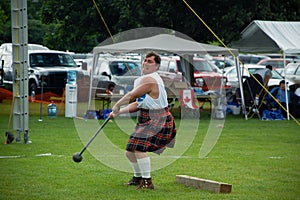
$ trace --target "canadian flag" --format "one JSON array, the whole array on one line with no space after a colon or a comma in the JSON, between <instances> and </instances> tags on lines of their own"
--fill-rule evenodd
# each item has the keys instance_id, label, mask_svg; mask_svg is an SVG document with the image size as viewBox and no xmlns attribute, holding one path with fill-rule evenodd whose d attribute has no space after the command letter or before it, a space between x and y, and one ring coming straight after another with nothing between
<instances>
[{"instance_id":1,"label":"canadian flag","mask_svg":"<svg viewBox=\"0 0 300 200\"><path fill-rule=\"evenodd\" d=\"M180 93L181 102L181 106L185 106L192 109L198 109L198 106L195 105L194 90L188 89L184 89L186 90L181 90Z\"/></svg>"}]
</instances>

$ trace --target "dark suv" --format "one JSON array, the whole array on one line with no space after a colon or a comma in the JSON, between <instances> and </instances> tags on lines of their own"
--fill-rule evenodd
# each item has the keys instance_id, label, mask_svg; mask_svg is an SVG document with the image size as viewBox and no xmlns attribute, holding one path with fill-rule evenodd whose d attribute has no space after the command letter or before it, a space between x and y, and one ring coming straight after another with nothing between
<instances>
[{"instance_id":1,"label":"dark suv","mask_svg":"<svg viewBox=\"0 0 300 200\"><path fill-rule=\"evenodd\" d=\"M30 96L34 91L36 94L40 92L42 84L43 82L43 88L44 92L49 91L53 92L57 94L61 94L67 82L67 75L69 70L76 71L77 75L77 79L84 82L88 84L89 82L89 77L88 73L78 67L74 60L68 53L60 51L45 50L39 50L37 51L28 51L28 72L29 86L28 84L29 92ZM6 69L4 78L7 83L12 83L14 76L12 65Z\"/></svg>"}]
</instances>

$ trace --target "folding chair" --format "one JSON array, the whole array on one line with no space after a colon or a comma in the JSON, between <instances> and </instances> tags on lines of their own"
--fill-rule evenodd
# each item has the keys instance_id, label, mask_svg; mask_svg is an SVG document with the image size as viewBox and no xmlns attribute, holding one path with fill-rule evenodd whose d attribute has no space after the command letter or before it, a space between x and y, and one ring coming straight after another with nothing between
<instances>
[{"instance_id":1,"label":"folding chair","mask_svg":"<svg viewBox=\"0 0 300 200\"><path fill-rule=\"evenodd\" d=\"M251 77L249 77L244 81L243 85L244 91L246 111L248 112L245 114L251 118L256 114L259 119L261 118L260 113L264 110L265 104L264 106L264 101L267 93L265 91L257 82L257 80L261 83L262 83L262 79L260 75L254 74L255 78ZM256 94L259 94L259 103L260 104L256 105L255 98Z\"/></svg>"}]
</instances>

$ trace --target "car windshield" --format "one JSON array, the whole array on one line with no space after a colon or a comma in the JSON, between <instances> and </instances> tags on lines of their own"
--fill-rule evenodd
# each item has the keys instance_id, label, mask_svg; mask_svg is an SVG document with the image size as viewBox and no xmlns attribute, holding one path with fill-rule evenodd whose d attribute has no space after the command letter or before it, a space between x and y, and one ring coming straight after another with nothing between
<instances>
[{"instance_id":1,"label":"car windshield","mask_svg":"<svg viewBox=\"0 0 300 200\"><path fill-rule=\"evenodd\" d=\"M214 72L213 69L213 68L209 62L200 60L195 60L193 61L194 71L195 73L204 72ZM182 68L181 63L180 61L177 61L178 68L180 72L182 72Z\"/></svg>"},{"instance_id":2,"label":"car windshield","mask_svg":"<svg viewBox=\"0 0 300 200\"><path fill-rule=\"evenodd\" d=\"M214 72L212 67L209 62L204 61L200 61L194 60L193 62L194 68L194 72Z\"/></svg>"},{"instance_id":3,"label":"car windshield","mask_svg":"<svg viewBox=\"0 0 300 200\"><path fill-rule=\"evenodd\" d=\"M141 75L141 71L140 67L137 63L128 61L114 61L110 63L110 68L112 75L121 76L139 76Z\"/></svg>"},{"instance_id":4,"label":"car windshield","mask_svg":"<svg viewBox=\"0 0 300 200\"><path fill-rule=\"evenodd\" d=\"M230 59L225 59L227 60L223 59L222 60L220 59L213 59L211 62L217 66L217 67L221 69L226 68L232 66L236 65L235 64L234 61L233 61Z\"/></svg>"},{"instance_id":5,"label":"car windshield","mask_svg":"<svg viewBox=\"0 0 300 200\"><path fill-rule=\"evenodd\" d=\"M272 70L272 79L283 79L283 78L280 74L280 73L275 70ZM254 73L256 71L260 69L261 68L250 68L248 69L250 73Z\"/></svg>"},{"instance_id":6,"label":"car windshield","mask_svg":"<svg viewBox=\"0 0 300 200\"><path fill-rule=\"evenodd\" d=\"M55 67L77 67L76 63L75 62L71 56L67 54L51 53L31 53L29 57L31 67Z\"/></svg>"},{"instance_id":7,"label":"car windshield","mask_svg":"<svg viewBox=\"0 0 300 200\"><path fill-rule=\"evenodd\" d=\"M272 70L272 78L275 79L283 79L283 77L278 71L274 70Z\"/></svg>"},{"instance_id":8,"label":"car windshield","mask_svg":"<svg viewBox=\"0 0 300 200\"><path fill-rule=\"evenodd\" d=\"M282 61L264 61L266 62L261 62L260 65L270 65L274 68L284 68L284 62Z\"/></svg>"}]
</instances>

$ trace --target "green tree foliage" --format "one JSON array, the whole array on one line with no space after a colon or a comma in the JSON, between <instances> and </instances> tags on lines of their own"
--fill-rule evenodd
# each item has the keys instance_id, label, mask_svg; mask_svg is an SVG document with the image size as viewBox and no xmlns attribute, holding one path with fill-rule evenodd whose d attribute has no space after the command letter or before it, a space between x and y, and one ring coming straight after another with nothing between
<instances>
[{"instance_id":1,"label":"green tree foliage","mask_svg":"<svg viewBox=\"0 0 300 200\"><path fill-rule=\"evenodd\" d=\"M51 26L53 28L44 36L44 41L51 48L54 48L62 50L68 50L80 52L87 52L91 51L93 47L99 43L98 40L101 39L102 35L101 33L103 29L100 19L97 15L97 11L93 6L93 1L83 1L77 0L73 1L67 0L54 0L52 1L45 1L42 8L42 22Z\"/></svg>"},{"instance_id":2,"label":"green tree foliage","mask_svg":"<svg viewBox=\"0 0 300 200\"><path fill-rule=\"evenodd\" d=\"M208 30L206 26L210 27L213 32L226 44L233 40L238 39L242 30L253 20L299 21L300 0L254 0L250 1L228 0L185 0L205 23L202 23L183 1L173 0L142 0L138 1L120 0L100 1L102 0L53 0L49 1L35 0L28 0L28 30L29 34L28 38L30 43L40 43L52 49L67 50L78 52L90 52L93 47L110 37L110 35L105 25L106 24L112 35L131 29L143 27L159 27L168 28L185 34L199 42L210 43L219 43L214 35ZM0 42L11 42L10 11L10 0L0 0L0 24L2 24L0 31ZM105 21L104 23L94 4L95 2L101 13Z\"/></svg>"},{"instance_id":3,"label":"green tree foliage","mask_svg":"<svg viewBox=\"0 0 300 200\"><path fill-rule=\"evenodd\" d=\"M11 42L11 32L10 11L10 0L1 0L0 3L0 27L1 25L0 32L0 44L7 42Z\"/></svg>"}]
</instances>

